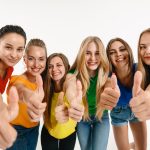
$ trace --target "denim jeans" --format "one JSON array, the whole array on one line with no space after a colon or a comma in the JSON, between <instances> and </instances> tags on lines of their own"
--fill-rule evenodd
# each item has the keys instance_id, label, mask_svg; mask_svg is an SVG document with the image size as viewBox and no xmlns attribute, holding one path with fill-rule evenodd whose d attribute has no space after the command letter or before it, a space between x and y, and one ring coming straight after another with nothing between
<instances>
[{"instance_id":1,"label":"denim jeans","mask_svg":"<svg viewBox=\"0 0 150 150\"><path fill-rule=\"evenodd\" d=\"M35 127L30 128L26 128L21 126L15 125L14 127L17 131L17 138L12 147L11 147L6 150L36 150L37 143L39 131L39 125Z\"/></svg>"},{"instance_id":2,"label":"denim jeans","mask_svg":"<svg viewBox=\"0 0 150 150\"><path fill-rule=\"evenodd\" d=\"M117 106L114 108L113 109L110 114L111 118L111 122L113 126L120 126L127 125L129 121L130 123L135 122L139 122L139 121L134 115L130 107L128 106L130 105L126 105L124 106Z\"/></svg>"},{"instance_id":3,"label":"denim jeans","mask_svg":"<svg viewBox=\"0 0 150 150\"><path fill-rule=\"evenodd\" d=\"M108 113L104 113L101 121L97 120L94 115L89 118L92 120L88 121L80 121L77 125L77 133L81 149L82 150L106 150L107 148L108 141L110 128L109 118Z\"/></svg>"}]
</instances>

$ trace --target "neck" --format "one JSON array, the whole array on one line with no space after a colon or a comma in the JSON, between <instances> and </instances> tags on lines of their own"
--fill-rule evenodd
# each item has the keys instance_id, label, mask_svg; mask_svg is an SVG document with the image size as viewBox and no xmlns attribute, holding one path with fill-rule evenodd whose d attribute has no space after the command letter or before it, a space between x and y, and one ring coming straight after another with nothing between
<instances>
[{"instance_id":1,"label":"neck","mask_svg":"<svg viewBox=\"0 0 150 150\"><path fill-rule=\"evenodd\" d=\"M132 74L128 66L126 67L124 67L120 69L117 69L116 72L117 77L122 84L128 87L131 87L132 85Z\"/></svg>"},{"instance_id":2,"label":"neck","mask_svg":"<svg viewBox=\"0 0 150 150\"><path fill-rule=\"evenodd\" d=\"M55 83L54 81L55 92L60 92L62 90L60 85L60 81L56 81Z\"/></svg>"},{"instance_id":3,"label":"neck","mask_svg":"<svg viewBox=\"0 0 150 150\"><path fill-rule=\"evenodd\" d=\"M26 72L22 75L26 75L24 76L31 82L35 83L36 81L36 76L34 76L27 72Z\"/></svg>"}]
</instances>

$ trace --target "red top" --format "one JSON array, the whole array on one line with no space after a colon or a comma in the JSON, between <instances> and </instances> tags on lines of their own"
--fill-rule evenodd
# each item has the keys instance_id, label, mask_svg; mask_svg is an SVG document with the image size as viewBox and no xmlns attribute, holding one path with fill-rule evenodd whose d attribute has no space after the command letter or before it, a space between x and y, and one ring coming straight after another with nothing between
<instances>
[{"instance_id":1,"label":"red top","mask_svg":"<svg viewBox=\"0 0 150 150\"><path fill-rule=\"evenodd\" d=\"M13 67L9 67L7 70L7 72L5 77L3 80L0 76L0 93L3 94L5 90L6 85L11 76L13 71Z\"/></svg>"}]
</instances>

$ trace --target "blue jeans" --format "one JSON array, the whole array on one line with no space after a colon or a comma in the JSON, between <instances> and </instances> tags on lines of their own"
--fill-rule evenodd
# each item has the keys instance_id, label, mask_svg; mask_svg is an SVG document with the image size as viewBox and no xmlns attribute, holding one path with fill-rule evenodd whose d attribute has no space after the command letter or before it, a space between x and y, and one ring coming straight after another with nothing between
<instances>
[{"instance_id":1,"label":"blue jeans","mask_svg":"<svg viewBox=\"0 0 150 150\"><path fill-rule=\"evenodd\" d=\"M35 127L30 128L26 128L21 126L15 125L14 127L17 131L17 138L12 147L11 147L6 150L36 150L37 143L39 131L39 125Z\"/></svg>"},{"instance_id":2,"label":"blue jeans","mask_svg":"<svg viewBox=\"0 0 150 150\"><path fill-rule=\"evenodd\" d=\"M111 118L111 122L113 126L120 126L127 125L129 121L130 122L139 122L139 121L134 115L130 107L128 106L130 105L127 105L123 106L117 106L114 108L113 109L110 114Z\"/></svg>"},{"instance_id":3,"label":"blue jeans","mask_svg":"<svg viewBox=\"0 0 150 150\"><path fill-rule=\"evenodd\" d=\"M88 121L80 121L77 125L77 133L81 149L82 150L106 150L107 148L108 141L109 135L110 125L109 120L108 113L104 113L102 119L102 121L97 120L94 115L89 118L92 120Z\"/></svg>"}]
</instances>

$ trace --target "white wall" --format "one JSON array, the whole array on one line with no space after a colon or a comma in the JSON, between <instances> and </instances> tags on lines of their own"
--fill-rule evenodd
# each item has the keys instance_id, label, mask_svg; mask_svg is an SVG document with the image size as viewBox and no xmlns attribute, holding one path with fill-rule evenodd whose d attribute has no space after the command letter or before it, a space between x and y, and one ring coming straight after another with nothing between
<instances>
[{"instance_id":1,"label":"white wall","mask_svg":"<svg viewBox=\"0 0 150 150\"><path fill-rule=\"evenodd\" d=\"M7 24L17 24L22 26L25 30L27 34L29 40L31 38L41 38L46 42L49 54L56 52L62 52L68 56L71 65L75 58L82 40L87 36L92 35L96 35L100 37L106 46L107 42L114 37L120 37L126 40L130 44L133 49L135 59L137 62L137 43L138 37L141 31L149 27L150 27L150 0L0 0L0 27L1 27ZM109 141L108 150L116 150L113 136L111 130ZM14 74L20 73L24 70L23 62L20 62L15 68ZM80 148L77 142L76 146L76 150ZM39 142L37 150L41 150ZM150 126L150 123L148 123L148 130ZM130 138L132 141L132 137L130 134ZM150 132L148 134L150 137ZM148 144L150 145L150 141ZM150 150L150 146L148 149Z\"/></svg>"}]
</instances>

